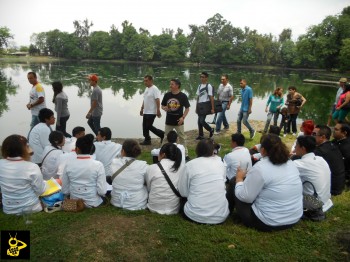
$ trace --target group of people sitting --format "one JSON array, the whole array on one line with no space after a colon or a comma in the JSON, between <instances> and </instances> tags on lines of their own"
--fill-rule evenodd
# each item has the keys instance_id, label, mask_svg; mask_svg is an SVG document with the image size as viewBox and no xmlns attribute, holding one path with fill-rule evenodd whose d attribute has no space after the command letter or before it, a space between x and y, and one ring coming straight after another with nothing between
<instances>
[{"instance_id":1,"label":"group of people sitting","mask_svg":"<svg viewBox=\"0 0 350 262\"><path fill-rule=\"evenodd\" d=\"M176 131L171 131L168 135L168 140L153 156L159 155L152 165L146 162L138 159L142 149L135 139L126 139L122 145L111 141L112 133L108 127L100 128L96 137L91 134L85 134L84 128L80 127L73 128L73 138L67 138L59 131L51 131L50 126L54 121L53 112L47 108L40 110L39 117L41 122L32 129L27 139L19 135L11 135L4 140L1 148L3 159L0 160L0 184L4 214L19 214L25 209L36 213L44 208L39 196L45 191L48 179L55 178L60 179L62 186L62 194L72 199L82 199L87 207L97 207L103 205L108 198L113 206L130 210L148 209L152 212L166 215L181 213L186 219L203 224L222 224L234 209L245 225L264 231L270 231L288 228L296 224L303 215L303 193L312 194L314 187L323 204L323 212L328 211L333 205L331 195L341 194L344 188L345 178L349 179L350 126L339 122L334 129L334 141L330 142L331 131L329 127L317 125L312 128L303 124L301 129L304 133L297 136L295 149L289 151L278 134L269 133L262 136L260 145L257 150L261 157L255 160L248 148L244 147L245 139L243 135L238 133L231 136L232 151L222 158L217 154L219 147L211 138L199 141L195 149L197 157L186 164L182 146L176 143Z\"/></svg>"}]
</instances>

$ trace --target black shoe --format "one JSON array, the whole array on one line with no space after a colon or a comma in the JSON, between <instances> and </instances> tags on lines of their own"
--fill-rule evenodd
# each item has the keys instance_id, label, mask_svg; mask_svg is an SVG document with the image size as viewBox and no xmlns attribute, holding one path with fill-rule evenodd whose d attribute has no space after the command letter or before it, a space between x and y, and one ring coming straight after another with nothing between
<instances>
[{"instance_id":1,"label":"black shoe","mask_svg":"<svg viewBox=\"0 0 350 262\"><path fill-rule=\"evenodd\" d=\"M151 145L151 141L149 140L144 140L144 141L139 144L141 145Z\"/></svg>"},{"instance_id":2,"label":"black shoe","mask_svg":"<svg viewBox=\"0 0 350 262\"><path fill-rule=\"evenodd\" d=\"M205 138L203 136L199 136L194 140L201 140Z\"/></svg>"},{"instance_id":3,"label":"black shoe","mask_svg":"<svg viewBox=\"0 0 350 262\"><path fill-rule=\"evenodd\" d=\"M164 138L164 134L163 137L160 137L160 144L162 144Z\"/></svg>"},{"instance_id":4,"label":"black shoe","mask_svg":"<svg viewBox=\"0 0 350 262\"><path fill-rule=\"evenodd\" d=\"M213 135L215 130L214 129L213 127L210 132L209 137L210 139Z\"/></svg>"},{"instance_id":5,"label":"black shoe","mask_svg":"<svg viewBox=\"0 0 350 262\"><path fill-rule=\"evenodd\" d=\"M186 163L187 162L191 160L189 156L186 156L185 159Z\"/></svg>"}]
</instances>

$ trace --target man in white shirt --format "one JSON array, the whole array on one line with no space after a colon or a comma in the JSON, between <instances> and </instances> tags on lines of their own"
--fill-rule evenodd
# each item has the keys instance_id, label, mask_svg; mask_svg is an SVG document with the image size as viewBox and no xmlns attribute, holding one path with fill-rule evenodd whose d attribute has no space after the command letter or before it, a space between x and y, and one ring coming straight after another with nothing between
<instances>
[{"instance_id":1,"label":"man in white shirt","mask_svg":"<svg viewBox=\"0 0 350 262\"><path fill-rule=\"evenodd\" d=\"M324 203L323 208L324 212L334 205L331 200L331 195L330 191L331 187L331 172L329 167L326 161L320 156L316 156L313 152L316 147L316 142L315 137L309 136L299 136L297 139L296 147L295 149L296 155L302 158L294 161L300 173L300 177L303 183L307 181L311 182L314 186L317 194L322 202ZM303 186L303 192L307 194L314 194L314 191L310 183L304 183Z\"/></svg>"},{"instance_id":2,"label":"man in white shirt","mask_svg":"<svg viewBox=\"0 0 350 262\"><path fill-rule=\"evenodd\" d=\"M64 152L69 153L73 151L75 151L76 143L76 142L79 137L81 137L85 136L85 128L80 126L76 126L72 131L72 136L71 138L67 138L65 139L65 143L62 149Z\"/></svg>"},{"instance_id":3,"label":"man in white shirt","mask_svg":"<svg viewBox=\"0 0 350 262\"><path fill-rule=\"evenodd\" d=\"M30 125L31 129L37 124L41 121L39 120L38 116L39 112L42 108L46 108L45 97L45 93L44 89L41 84L37 81L37 76L35 72L29 72L27 75L28 80L31 85L32 83L32 87L29 95L30 97L29 103L26 105L27 109L31 111L32 116L32 120Z\"/></svg>"},{"instance_id":4,"label":"man in white shirt","mask_svg":"<svg viewBox=\"0 0 350 262\"><path fill-rule=\"evenodd\" d=\"M40 123L34 126L30 132L28 136L29 145L32 149L34 153L31 158L31 161L34 163L41 164L41 159L43 151L46 146L50 145L49 138L49 136L52 130L50 126L54 124L55 122L54 112L48 108L44 108L39 111L39 115L38 115L40 122Z\"/></svg>"},{"instance_id":5,"label":"man in white shirt","mask_svg":"<svg viewBox=\"0 0 350 262\"><path fill-rule=\"evenodd\" d=\"M144 82L146 89L144 93L144 97L140 112L140 116L143 116L143 131L144 141L139 144L144 145L151 145L151 138L149 132L153 132L156 136L160 137L162 143L164 136L164 131L160 130L153 126L156 115L159 119L161 117L160 104L160 92L158 88L153 84L153 77L150 75L146 75L144 78Z\"/></svg>"},{"instance_id":6,"label":"man in white shirt","mask_svg":"<svg viewBox=\"0 0 350 262\"><path fill-rule=\"evenodd\" d=\"M226 166L226 177L229 182L227 188L227 192L226 196L229 202L229 206L230 212L234 207L234 194L235 178L238 167L239 168L246 171L252 167L251 155L248 148L244 147L245 137L241 134L235 133L237 134L232 134L231 138L231 142L232 152L225 155L224 159L224 163Z\"/></svg>"},{"instance_id":7,"label":"man in white shirt","mask_svg":"<svg viewBox=\"0 0 350 262\"><path fill-rule=\"evenodd\" d=\"M113 175L111 169L110 165L111 165L113 159L121 156L121 153L122 145L111 141L112 133L109 127L103 127L98 130L98 133L96 137L97 142L94 142L95 150L95 154L96 160L100 161L104 166L105 170L106 177L111 176Z\"/></svg>"}]
</instances>

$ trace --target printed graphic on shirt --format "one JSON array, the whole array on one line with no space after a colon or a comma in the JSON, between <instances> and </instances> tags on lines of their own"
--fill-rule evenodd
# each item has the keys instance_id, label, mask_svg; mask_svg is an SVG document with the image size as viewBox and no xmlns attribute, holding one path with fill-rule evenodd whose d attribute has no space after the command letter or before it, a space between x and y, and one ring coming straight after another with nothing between
<instances>
[{"instance_id":1,"label":"printed graphic on shirt","mask_svg":"<svg viewBox=\"0 0 350 262\"><path fill-rule=\"evenodd\" d=\"M44 92L43 87L41 85L37 85L36 88L36 92L41 93L39 92Z\"/></svg>"},{"instance_id":2,"label":"printed graphic on shirt","mask_svg":"<svg viewBox=\"0 0 350 262\"><path fill-rule=\"evenodd\" d=\"M172 98L167 101L167 106L169 110L173 112L178 110L181 106L179 100L175 98Z\"/></svg>"},{"instance_id":3,"label":"printed graphic on shirt","mask_svg":"<svg viewBox=\"0 0 350 262\"><path fill-rule=\"evenodd\" d=\"M7 260L16 259L25 259L29 260L30 258L30 231L1 231L1 259L9 259Z\"/></svg>"}]
</instances>

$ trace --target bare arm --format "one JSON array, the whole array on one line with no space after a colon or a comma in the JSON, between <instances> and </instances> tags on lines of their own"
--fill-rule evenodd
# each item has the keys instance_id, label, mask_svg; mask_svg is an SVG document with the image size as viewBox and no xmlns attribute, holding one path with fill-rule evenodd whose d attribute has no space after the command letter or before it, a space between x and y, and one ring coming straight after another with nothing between
<instances>
[{"instance_id":1,"label":"bare arm","mask_svg":"<svg viewBox=\"0 0 350 262\"><path fill-rule=\"evenodd\" d=\"M157 117L160 118L161 117L160 104L160 99L158 98L156 99L154 100L156 100L157 110Z\"/></svg>"}]
</instances>

